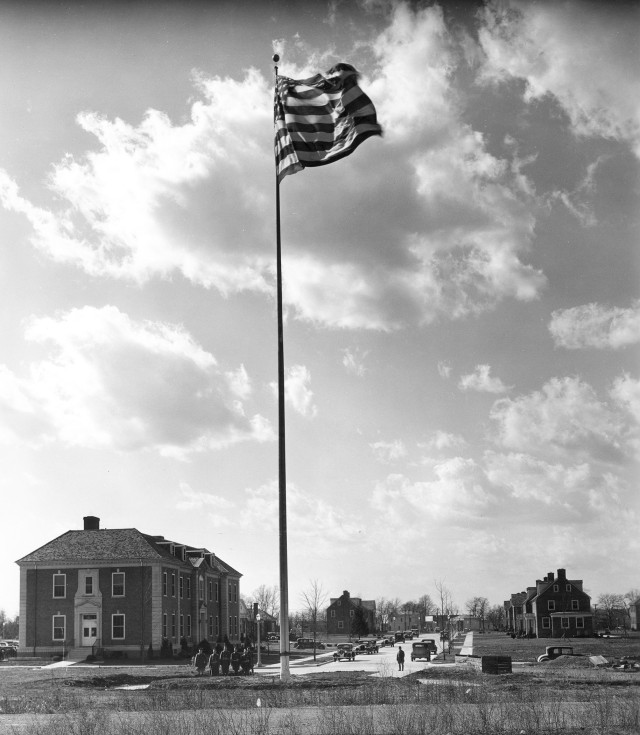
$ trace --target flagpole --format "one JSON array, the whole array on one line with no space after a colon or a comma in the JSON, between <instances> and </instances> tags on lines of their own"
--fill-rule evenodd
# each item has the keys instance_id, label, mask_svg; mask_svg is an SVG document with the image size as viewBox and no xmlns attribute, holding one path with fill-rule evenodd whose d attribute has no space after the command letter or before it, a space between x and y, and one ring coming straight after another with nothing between
<instances>
[{"instance_id":1,"label":"flagpole","mask_svg":"<svg viewBox=\"0 0 640 735\"><path fill-rule=\"evenodd\" d=\"M289 662L290 650L288 614L288 564L287 541L285 428L284 369L282 287L281 238L280 209L280 184L276 165L276 257L278 348L278 407L279 429L279 560L280 582L280 681L289 680ZM279 55L273 54L276 94Z\"/></svg>"}]
</instances>

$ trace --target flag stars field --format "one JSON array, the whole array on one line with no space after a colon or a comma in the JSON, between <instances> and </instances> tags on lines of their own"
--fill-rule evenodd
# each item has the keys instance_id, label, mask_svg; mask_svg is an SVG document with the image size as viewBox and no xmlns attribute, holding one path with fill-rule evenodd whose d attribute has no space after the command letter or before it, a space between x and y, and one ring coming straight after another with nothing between
<instances>
[{"instance_id":1,"label":"flag stars field","mask_svg":"<svg viewBox=\"0 0 640 735\"><path fill-rule=\"evenodd\" d=\"M5 3L0 26L0 243L0 460L4 517L0 549L0 608L18 613L18 558L95 514L106 528L130 527L209 547L243 573L242 591L278 583L278 451L275 182L278 170L281 207L290 607L295 610L310 579L318 579L332 596L346 589L361 597L418 598L442 579L459 605L479 594L496 604L548 569L570 568L592 596L637 587L640 367L640 283L637 251L640 135L637 47L640 12L633 2L598 4L580 0L419 4L394 0L372 3L134 2L122 5ZM344 128L342 110L362 113L354 128ZM279 53L277 88L271 58ZM278 143L274 156L274 100Z\"/></svg>"}]
</instances>

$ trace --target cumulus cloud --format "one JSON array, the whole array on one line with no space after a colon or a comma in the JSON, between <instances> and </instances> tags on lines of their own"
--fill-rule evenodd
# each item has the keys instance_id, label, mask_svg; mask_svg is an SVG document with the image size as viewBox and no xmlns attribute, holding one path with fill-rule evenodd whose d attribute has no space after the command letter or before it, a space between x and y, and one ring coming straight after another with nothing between
<instances>
[{"instance_id":1,"label":"cumulus cloud","mask_svg":"<svg viewBox=\"0 0 640 735\"><path fill-rule=\"evenodd\" d=\"M376 457L380 462L389 463L406 457L408 453L405 444L400 440L397 439L391 442L379 441L369 445L373 451Z\"/></svg>"},{"instance_id":2,"label":"cumulus cloud","mask_svg":"<svg viewBox=\"0 0 640 735\"><path fill-rule=\"evenodd\" d=\"M31 364L25 377L17 376L4 367L0 371L0 416L18 439L58 440L68 445L91 447L107 446L123 450L153 449L167 455L186 456L189 452L220 447L246 440L266 441L274 438L269 422L259 415L247 418L241 405L247 394L244 381L238 381L238 372L223 373L213 356L197 344L183 328L158 322L136 322L116 308L108 305L102 308L84 307L53 317L31 319L25 337L48 351L47 357Z\"/></svg>"},{"instance_id":3,"label":"cumulus cloud","mask_svg":"<svg viewBox=\"0 0 640 735\"><path fill-rule=\"evenodd\" d=\"M364 361L368 354L358 349L353 350L349 348L347 348L342 351L342 363L347 372L358 377L363 377L367 371Z\"/></svg>"},{"instance_id":4,"label":"cumulus cloud","mask_svg":"<svg viewBox=\"0 0 640 735\"><path fill-rule=\"evenodd\" d=\"M640 300L634 302L629 308L610 307L595 303L554 311L549 325L549 329L557 346L572 349L592 348L601 349L620 349L640 342Z\"/></svg>"},{"instance_id":5,"label":"cumulus cloud","mask_svg":"<svg viewBox=\"0 0 640 735\"><path fill-rule=\"evenodd\" d=\"M486 487L486 479L481 468L472 458L454 457L435 464L431 470L434 479L414 481L401 474L390 475L382 482L376 485L371 501L373 509L388 512L397 524L409 516L415 518L416 513L426 518L437 520L447 520L454 524L467 522L470 517L483 515L494 502Z\"/></svg>"},{"instance_id":6,"label":"cumulus cloud","mask_svg":"<svg viewBox=\"0 0 640 735\"><path fill-rule=\"evenodd\" d=\"M435 450L440 451L453 449L458 450L463 448L468 444L462 436L440 430L437 430L429 439L428 441L419 444L419 448L431 451Z\"/></svg>"},{"instance_id":7,"label":"cumulus cloud","mask_svg":"<svg viewBox=\"0 0 640 735\"><path fill-rule=\"evenodd\" d=\"M283 211L289 220L284 253L284 299L293 316L324 326L389 331L442 318L461 318L491 309L503 299L534 300L545 285L544 275L526 262L535 226L536 200L515 156L503 159L489 153L484 137L463 122L453 80L460 52L438 6L415 10L400 2L390 12L386 29L378 35L359 39L357 54L373 63L374 77L362 83L376 104L387 137L370 141L337 165L303 172L283 181ZM97 143L83 155L68 156L54 165L48 182L49 194L30 201L7 172L0 177L0 199L5 207L26 217L32 228L34 245L52 259L80 267L91 274L143 283L154 277L171 278L176 272L195 283L230 296L243 290L271 294L273 283L273 230L271 112L272 82L253 69L241 79L195 76L198 96L180 124L151 109L138 125L86 111L78 115L78 123ZM338 59L312 49L298 37L289 50L284 75L306 74L311 63L324 70Z\"/></svg>"},{"instance_id":8,"label":"cumulus cloud","mask_svg":"<svg viewBox=\"0 0 640 735\"><path fill-rule=\"evenodd\" d=\"M312 418L316 416L318 411L317 407L313 401L314 394L310 387L311 377L309 369L302 365L292 365L287 371L285 378L285 400L297 413L307 418ZM272 384L273 391L277 393L277 384Z\"/></svg>"},{"instance_id":9,"label":"cumulus cloud","mask_svg":"<svg viewBox=\"0 0 640 735\"><path fill-rule=\"evenodd\" d=\"M637 73L637 10L628 5L627 12L618 12L607 4L572 2L492 2L485 9L479 39L485 55L484 74L488 80L500 82L515 78L526 80L526 98L538 100L551 93L564 108L577 134L609 138L628 142L640 157L640 119L636 102L640 95L640 80Z\"/></svg>"},{"instance_id":10,"label":"cumulus cloud","mask_svg":"<svg viewBox=\"0 0 640 735\"><path fill-rule=\"evenodd\" d=\"M575 457L589 457L594 460L620 462L626 452L627 425L622 416L605 402L600 400L591 386L576 377L553 378L546 383L541 390L514 398L504 398L497 401L491 409L490 416L497 427L497 442L508 449L532 453L541 452L554 456L570 453Z\"/></svg>"},{"instance_id":11,"label":"cumulus cloud","mask_svg":"<svg viewBox=\"0 0 640 735\"><path fill-rule=\"evenodd\" d=\"M221 512L234 508L234 504L230 501L221 496L203 491L195 491L188 483L182 482L179 487L179 498L176 504L177 510L191 511L208 509L212 507L217 511L216 516Z\"/></svg>"},{"instance_id":12,"label":"cumulus cloud","mask_svg":"<svg viewBox=\"0 0 640 735\"><path fill-rule=\"evenodd\" d=\"M507 386L498 378L490 376L490 366L485 364L476 365L475 371L473 373L461 376L458 385L461 391L475 390L473 391L493 393L496 394L508 392L511 388Z\"/></svg>"}]
</instances>

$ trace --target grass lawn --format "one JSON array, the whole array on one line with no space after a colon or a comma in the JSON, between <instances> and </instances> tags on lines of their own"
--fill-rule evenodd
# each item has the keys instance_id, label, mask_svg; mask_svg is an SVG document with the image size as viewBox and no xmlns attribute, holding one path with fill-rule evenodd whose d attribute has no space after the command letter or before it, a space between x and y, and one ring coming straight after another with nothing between
<instances>
[{"instance_id":1,"label":"grass lawn","mask_svg":"<svg viewBox=\"0 0 640 735\"><path fill-rule=\"evenodd\" d=\"M534 639L514 639L503 633L487 633L483 634L473 633L473 655L500 655L511 656L513 661L524 661L535 662L538 656L545 653L545 647L553 645L572 646L575 653L588 656L601 655L608 659L633 658L640 660L640 634L636 633L631 634L626 638L575 638L566 640L546 638Z\"/></svg>"}]
</instances>

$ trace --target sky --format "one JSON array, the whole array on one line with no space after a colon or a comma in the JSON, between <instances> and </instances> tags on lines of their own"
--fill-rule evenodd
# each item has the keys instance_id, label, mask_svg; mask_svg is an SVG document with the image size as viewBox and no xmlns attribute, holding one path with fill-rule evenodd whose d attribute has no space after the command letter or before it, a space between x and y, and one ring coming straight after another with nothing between
<instances>
[{"instance_id":1,"label":"sky","mask_svg":"<svg viewBox=\"0 0 640 735\"><path fill-rule=\"evenodd\" d=\"M356 67L384 131L341 161L288 176L281 184L290 610L302 609L302 594L317 579L327 596L414 599L444 585L459 608L476 595L497 604L561 567L593 597L640 587L638 460L640 455L639 58L640 14L636 3L544 2L272 2L1 3L0 12L0 486L4 503L0 548L0 608L15 616L19 606L18 559L94 515L104 528L131 528L211 550L242 573L241 593L278 584L278 449L272 53L280 53L280 74L302 79L344 61Z\"/></svg>"}]
</instances>

